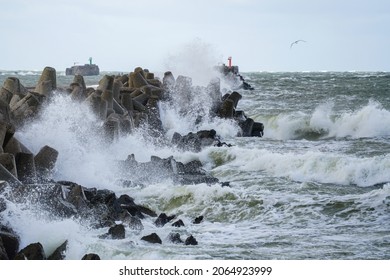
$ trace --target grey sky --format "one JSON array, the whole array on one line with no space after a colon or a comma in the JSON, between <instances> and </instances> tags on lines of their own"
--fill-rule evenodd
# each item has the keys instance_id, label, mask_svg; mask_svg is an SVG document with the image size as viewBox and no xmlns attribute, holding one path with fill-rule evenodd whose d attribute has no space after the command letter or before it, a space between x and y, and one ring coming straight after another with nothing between
<instances>
[{"instance_id":1,"label":"grey sky","mask_svg":"<svg viewBox=\"0 0 390 280\"><path fill-rule=\"evenodd\" d=\"M386 0L198 0L188 1L184 0L76 0L0 0L0 70L40 70L49 65L61 71L77 62L85 64L91 56L102 70L130 71L139 66L155 71L165 71L184 58L193 66L199 63L227 62L227 57L232 56L234 65L239 65L242 72L251 71L315 71L319 70L340 71L348 70L367 71L390 71L390 1ZM302 38L306 43L302 42L290 48L291 42Z\"/></svg>"}]
</instances>

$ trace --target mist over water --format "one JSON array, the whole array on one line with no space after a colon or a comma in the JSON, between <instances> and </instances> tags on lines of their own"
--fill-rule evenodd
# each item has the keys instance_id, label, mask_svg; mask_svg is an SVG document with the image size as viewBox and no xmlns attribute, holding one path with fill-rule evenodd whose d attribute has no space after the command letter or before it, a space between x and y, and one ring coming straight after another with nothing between
<instances>
[{"instance_id":1,"label":"mist over water","mask_svg":"<svg viewBox=\"0 0 390 280\"><path fill-rule=\"evenodd\" d=\"M168 56L165 62L165 68L170 70L176 75L182 75L191 77L194 85L201 86L206 86L212 78L219 76L219 74L215 71L214 67L223 61L222 55L217 54L217 50L211 45L206 43L199 39L196 39L191 42L184 45L175 52L169 55Z\"/></svg>"}]
</instances>

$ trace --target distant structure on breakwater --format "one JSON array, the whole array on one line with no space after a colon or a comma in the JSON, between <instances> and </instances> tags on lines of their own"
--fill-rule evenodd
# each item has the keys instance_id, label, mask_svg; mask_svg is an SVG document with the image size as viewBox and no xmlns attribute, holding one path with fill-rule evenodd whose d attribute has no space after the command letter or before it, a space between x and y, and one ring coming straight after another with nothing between
<instances>
[{"instance_id":1,"label":"distant structure on breakwater","mask_svg":"<svg viewBox=\"0 0 390 280\"><path fill-rule=\"evenodd\" d=\"M90 57L89 60L89 64L79 65L75 65L69 68L66 68L66 72L65 70L66 75L75 75L90 76L99 75L100 71L98 65L92 63L92 57Z\"/></svg>"},{"instance_id":2,"label":"distant structure on breakwater","mask_svg":"<svg viewBox=\"0 0 390 280\"><path fill-rule=\"evenodd\" d=\"M221 65L215 66L215 69L222 74L226 79L227 80L233 83L234 90L235 89L255 90L254 89L254 88L244 80L244 78L239 73L239 67L237 66L233 66L232 63L232 56L228 57L228 65L223 64Z\"/></svg>"}]
</instances>

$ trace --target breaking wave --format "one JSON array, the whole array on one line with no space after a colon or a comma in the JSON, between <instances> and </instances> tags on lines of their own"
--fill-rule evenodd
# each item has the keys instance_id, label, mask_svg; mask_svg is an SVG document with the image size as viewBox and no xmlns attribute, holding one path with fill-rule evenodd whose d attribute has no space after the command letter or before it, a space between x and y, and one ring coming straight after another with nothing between
<instances>
[{"instance_id":1,"label":"breaking wave","mask_svg":"<svg viewBox=\"0 0 390 280\"><path fill-rule=\"evenodd\" d=\"M386 109L379 103L371 100L368 104L356 110L349 112L345 112L338 114L334 110L334 103L329 103L321 104L310 114L302 112L286 113L282 113L278 115L264 118L264 124L266 128L265 137L268 138L281 140L296 139L307 139L311 140L329 138L339 138L350 137L355 139L359 138L382 137L390 136L390 111Z\"/></svg>"}]
</instances>

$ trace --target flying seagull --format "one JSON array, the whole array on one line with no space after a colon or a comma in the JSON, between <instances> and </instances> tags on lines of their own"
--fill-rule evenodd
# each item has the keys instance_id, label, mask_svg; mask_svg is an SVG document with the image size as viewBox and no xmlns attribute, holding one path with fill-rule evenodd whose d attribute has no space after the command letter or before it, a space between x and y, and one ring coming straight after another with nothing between
<instances>
[{"instance_id":1,"label":"flying seagull","mask_svg":"<svg viewBox=\"0 0 390 280\"><path fill-rule=\"evenodd\" d=\"M303 40L297 40L293 42L292 42L290 46L290 50L292 48L294 44L298 44L300 42L307 42Z\"/></svg>"}]
</instances>

